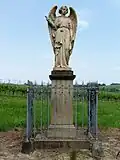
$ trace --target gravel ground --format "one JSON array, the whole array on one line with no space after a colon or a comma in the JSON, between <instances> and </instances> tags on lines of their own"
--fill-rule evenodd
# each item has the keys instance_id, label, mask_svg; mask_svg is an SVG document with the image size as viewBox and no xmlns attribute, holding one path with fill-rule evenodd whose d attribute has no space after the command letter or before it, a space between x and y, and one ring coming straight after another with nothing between
<instances>
[{"instance_id":1,"label":"gravel ground","mask_svg":"<svg viewBox=\"0 0 120 160\"><path fill-rule=\"evenodd\" d=\"M72 160L70 159L71 151L69 150L64 151L60 150L37 150L35 151L29 155L24 154L20 153L23 131L19 130L18 131L0 132L0 160ZM117 154L120 150L120 129L109 129L101 132L109 139L107 141L103 141L104 155L105 156L101 159L104 160L116 160L116 156ZM87 150L80 150L82 151L77 151L76 156L76 160L93 160L92 155L91 157L91 152ZM118 160L120 159L120 155L119 154L117 158Z\"/></svg>"}]
</instances>

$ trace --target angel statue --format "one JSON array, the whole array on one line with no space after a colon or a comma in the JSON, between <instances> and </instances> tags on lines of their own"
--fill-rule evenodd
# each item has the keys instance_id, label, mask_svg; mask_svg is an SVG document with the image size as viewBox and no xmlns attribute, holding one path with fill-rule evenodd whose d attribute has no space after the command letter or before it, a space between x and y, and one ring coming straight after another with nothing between
<instances>
[{"instance_id":1,"label":"angel statue","mask_svg":"<svg viewBox=\"0 0 120 160\"><path fill-rule=\"evenodd\" d=\"M77 16L75 10L71 7L69 7L70 13L67 17L66 15L68 12L68 7L66 6L62 6L59 10L59 12L60 16L56 16L56 11L58 7L56 6L54 6L50 11L48 17L46 17L47 23L48 21L48 25L50 36L51 41L53 48L53 49L55 56L55 63L54 70L70 70L69 66L69 62L70 56L72 53L73 48L76 34L77 24Z\"/></svg>"}]
</instances>

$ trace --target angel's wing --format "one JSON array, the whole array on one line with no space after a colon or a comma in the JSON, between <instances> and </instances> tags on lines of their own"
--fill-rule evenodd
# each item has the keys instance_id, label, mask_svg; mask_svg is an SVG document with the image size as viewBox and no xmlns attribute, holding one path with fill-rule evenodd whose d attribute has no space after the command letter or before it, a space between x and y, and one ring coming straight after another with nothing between
<instances>
[{"instance_id":1,"label":"angel's wing","mask_svg":"<svg viewBox=\"0 0 120 160\"><path fill-rule=\"evenodd\" d=\"M77 27L77 16L75 10L71 7L69 7L70 11L70 15L68 17L71 19L72 23L72 34L73 32L72 37L72 50L73 48L76 35Z\"/></svg>"},{"instance_id":2,"label":"angel's wing","mask_svg":"<svg viewBox=\"0 0 120 160\"><path fill-rule=\"evenodd\" d=\"M57 6L54 6L50 11L48 15L48 20L49 18L51 22L52 21L54 23L56 18L56 14ZM48 22L48 27L51 41L53 47L54 49L54 38L55 32L55 28L51 27L51 24L50 26Z\"/></svg>"}]
</instances>

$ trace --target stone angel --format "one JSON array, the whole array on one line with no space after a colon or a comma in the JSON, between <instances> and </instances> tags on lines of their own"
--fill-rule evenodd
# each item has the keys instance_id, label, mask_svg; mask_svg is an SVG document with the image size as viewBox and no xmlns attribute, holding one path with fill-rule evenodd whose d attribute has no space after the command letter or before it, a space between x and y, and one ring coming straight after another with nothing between
<instances>
[{"instance_id":1,"label":"stone angel","mask_svg":"<svg viewBox=\"0 0 120 160\"><path fill-rule=\"evenodd\" d=\"M69 62L70 56L72 53L73 48L76 35L77 25L77 16L75 10L71 7L69 7L69 10L67 6L62 6L59 10L59 12L60 16L56 16L56 11L58 7L56 6L54 6L50 11L48 17L46 17L46 19L48 23L48 25L50 36L51 41L53 49L55 56L55 63L54 70L70 70L69 66ZM65 15L69 12L68 11L70 11L69 15L67 16Z\"/></svg>"}]
</instances>

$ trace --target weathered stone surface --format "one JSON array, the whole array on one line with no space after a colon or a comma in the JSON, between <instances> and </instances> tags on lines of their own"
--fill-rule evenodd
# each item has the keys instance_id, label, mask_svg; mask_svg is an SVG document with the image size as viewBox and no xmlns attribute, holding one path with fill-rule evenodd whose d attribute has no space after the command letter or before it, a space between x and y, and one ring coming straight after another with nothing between
<instances>
[{"instance_id":1,"label":"weathered stone surface","mask_svg":"<svg viewBox=\"0 0 120 160\"><path fill-rule=\"evenodd\" d=\"M52 71L51 79L52 81L52 88L51 99L52 105L51 114L51 122L47 133L48 137L55 137L63 138L61 137L70 138L70 137L72 138L76 136L76 130L73 124L73 110L72 106L73 90L73 80L74 78L73 71ZM62 80L61 78L62 76Z\"/></svg>"},{"instance_id":2,"label":"weathered stone surface","mask_svg":"<svg viewBox=\"0 0 120 160\"><path fill-rule=\"evenodd\" d=\"M76 130L75 126L71 124L72 125L67 125L61 124L59 125L50 125L47 133L49 133L47 135L50 139L50 137L59 138L75 138L76 136Z\"/></svg>"},{"instance_id":3,"label":"weathered stone surface","mask_svg":"<svg viewBox=\"0 0 120 160\"><path fill-rule=\"evenodd\" d=\"M56 16L56 14L57 6L54 6L50 11L48 17L46 17L47 23L48 21L48 25L51 41L52 44L55 57L55 61L54 70L70 70L69 63L70 56L72 53L73 48L76 35L77 25L77 16L75 10L71 7L69 8L70 12L69 16L66 16L66 15L68 12L68 7L66 6L62 6L59 10L59 14L60 12L61 16Z\"/></svg>"},{"instance_id":4,"label":"weathered stone surface","mask_svg":"<svg viewBox=\"0 0 120 160\"><path fill-rule=\"evenodd\" d=\"M50 136L49 138L43 130L43 133L38 133L35 138L34 143L35 150L36 149L49 149L58 148L62 149L63 147L65 150L66 146L67 148L82 149L89 149L90 147L90 141L89 141L87 136L84 133L85 130L81 128L82 129L78 129L73 133L76 133L76 137L74 138L69 137L69 134L71 135L73 135L68 132L70 131L70 127L66 128L66 126L64 129L66 130L67 128L67 133L66 131L62 132L61 133L61 129L58 130L60 130L56 137L56 135L52 135L51 138ZM51 129L52 134L54 133L55 134L56 131L53 126L53 130ZM58 136L59 133L64 134L64 135L60 135L60 139ZM66 137L65 138L65 133L66 133ZM63 125L62 128L63 129Z\"/></svg>"},{"instance_id":5,"label":"weathered stone surface","mask_svg":"<svg viewBox=\"0 0 120 160\"><path fill-rule=\"evenodd\" d=\"M51 125L62 125L60 124L67 125L72 125L73 123L73 119L72 102L72 96L73 88L72 81L70 80L52 80L52 93L51 97L52 107Z\"/></svg>"}]
</instances>

